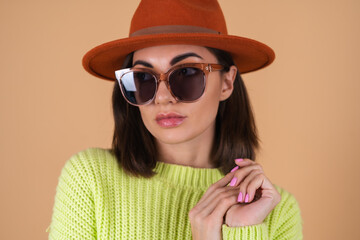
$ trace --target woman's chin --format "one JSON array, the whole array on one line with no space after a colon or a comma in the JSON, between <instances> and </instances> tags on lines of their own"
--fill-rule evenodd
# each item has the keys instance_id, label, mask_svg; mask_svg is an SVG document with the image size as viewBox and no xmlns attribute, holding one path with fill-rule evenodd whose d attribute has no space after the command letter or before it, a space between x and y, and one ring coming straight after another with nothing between
<instances>
[{"instance_id":1,"label":"woman's chin","mask_svg":"<svg viewBox=\"0 0 360 240\"><path fill-rule=\"evenodd\" d=\"M157 140L162 143L167 144L180 144L191 141L192 139L196 138L196 134L187 133L184 129L174 128L169 128L164 131L157 131L155 135L154 133L153 135L155 138Z\"/></svg>"},{"instance_id":2,"label":"woman's chin","mask_svg":"<svg viewBox=\"0 0 360 240\"><path fill-rule=\"evenodd\" d=\"M195 144L196 140L202 141L212 136L215 126L215 121L209 126L205 128L208 124L200 124L195 126L195 124L190 124L189 122L181 124L182 125L171 127L161 127L157 125L153 125L148 129L155 139L164 144L182 144L187 143Z\"/></svg>"},{"instance_id":3,"label":"woman's chin","mask_svg":"<svg viewBox=\"0 0 360 240\"><path fill-rule=\"evenodd\" d=\"M180 144L184 143L189 142L192 138L177 135L177 136L168 135L166 136L159 136L155 139L164 144L172 144L172 145L176 144Z\"/></svg>"}]
</instances>

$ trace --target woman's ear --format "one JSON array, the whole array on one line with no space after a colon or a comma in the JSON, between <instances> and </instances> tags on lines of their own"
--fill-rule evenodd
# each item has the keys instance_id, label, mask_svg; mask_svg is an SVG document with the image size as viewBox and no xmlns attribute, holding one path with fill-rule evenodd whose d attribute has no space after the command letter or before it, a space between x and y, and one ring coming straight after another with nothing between
<instances>
[{"instance_id":1,"label":"woman's ear","mask_svg":"<svg viewBox=\"0 0 360 240\"><path fill-rule=\"evenodd\" d=\"M229 70L229 71L222 74L222 87L220 97L220 101L227 100L225 99L229 98L232 93L235 79L236 78L237 70L236 66L232 65Z\"/></svg>"}]
</instances>

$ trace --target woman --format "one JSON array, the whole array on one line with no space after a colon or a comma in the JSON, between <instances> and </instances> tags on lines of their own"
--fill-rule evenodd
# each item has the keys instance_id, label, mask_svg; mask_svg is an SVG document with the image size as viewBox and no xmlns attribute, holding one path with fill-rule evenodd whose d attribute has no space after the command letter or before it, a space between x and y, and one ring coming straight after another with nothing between
<instances>
[{"instance_id":1,"label":"woman","mask_svg":"<svg viewBox=\"0 0 360 240\"><path fill-rule=\"evenodd\" d=\"M244 84L239 74L259 69L273 62L274 54L269 47L256 41L227 34L225 20L216 0L186 0L180 1L156 0L142 0L134 15L129 37L100 45L84 55L83 64L86 70L98 77L115 81L113 96L113 107L115 126L112 150L90 148L75 155L66 163L59 180L49 238L54 239L259 239L302 239L300 210L294 197L278 186L274 186L264 174L260 165L254 162L258 141L254 119Z\"/></svg>"}]
</instances>

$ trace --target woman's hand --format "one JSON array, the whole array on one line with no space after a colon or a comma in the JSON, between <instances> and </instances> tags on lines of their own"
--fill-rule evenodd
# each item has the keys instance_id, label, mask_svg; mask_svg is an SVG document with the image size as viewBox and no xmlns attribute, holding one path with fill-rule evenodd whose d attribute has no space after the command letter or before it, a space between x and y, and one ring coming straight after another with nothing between
<instances>
[{"instance_id":1,"label":"woman's hand","mask_svg":"<svg viewBox=\"0 0 360 240\"><path fill-rule=\"evenodd\" d=\"M253 161L246 159L240 159L235 161L239 168L234 171L234 177L231 182L230 186L238 191L240 190L238 197L238 204L234 204L226 213L225 222L229 227L236 227L253 225L262 223L268 215L281 200L281 196L264 174L261 166Z\"/></svg>"},{"instance_id":2,"label":"woman's hand","mask_svg":"<svg viewBox=\"0 0 360 240\"><path fill-rule=\"evenodd\" d=\"M234 172L230 172L216 183L212 184L204 194L197 204L197 205L192 208L189 213L189 217L191 225L192 235L193 239L197 240L201 239L214 240L218 240L222 239L222 225L224 222L225 213L229 210L230 207L237 204L237 197L239 192L239 188L232 187L226 186L234 176ZM231 213L229 217L234 217Z\"/></svg>"}]
</instances>

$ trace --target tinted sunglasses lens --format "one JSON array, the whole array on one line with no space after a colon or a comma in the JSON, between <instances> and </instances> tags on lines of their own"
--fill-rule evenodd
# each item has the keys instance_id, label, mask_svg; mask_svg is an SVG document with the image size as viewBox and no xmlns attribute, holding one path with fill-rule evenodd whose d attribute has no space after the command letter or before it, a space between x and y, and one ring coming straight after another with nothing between
<instances>
[{"instance_id":1,"label":"tinted sunglasses lens","mask_svg":"<svg viewBox=\"0 0 360 240\"><path fill-rule=\"evenodd\" d=\"M204 92L205 86L205 77L204 72L200 69L192 67L184 67L173 71L169 77L169 82L171 90L176 97L181 101L194 101L200 98Z\"/></svg>"},{"instance_id":2,"label":"tinted sunglasses lens","mask_svg":"<svg viewBox=\"0 0 360 240\"><path fill-rule=\"evenodd\" d=\"M123 91L124 95L129 102L139 105L144 104L151 100L154 96L156 91L156 82L155 77L151 74L146 72L136 71L132 71L125 74L121 77L121 87Z\"/></svg>"}]
</instances>

